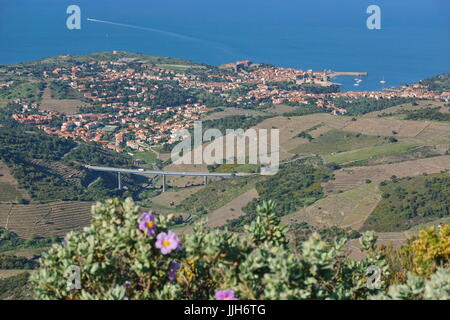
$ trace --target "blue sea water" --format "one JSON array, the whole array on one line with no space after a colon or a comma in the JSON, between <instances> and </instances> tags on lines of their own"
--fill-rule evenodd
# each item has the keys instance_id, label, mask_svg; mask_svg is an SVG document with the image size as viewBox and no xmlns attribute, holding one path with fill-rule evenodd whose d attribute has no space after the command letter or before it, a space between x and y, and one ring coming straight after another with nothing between
<instances>
[{"instance_id":1,"label":"blue sea water","mask_svg":"<svg viewBox=\"0 0 450 320\"><path fill-rule=\"evenodd\" d=\"M353 77L343 77L335 80L344 84L343 90L376 90L381 88L380 80L384 77L387 86L394 86L404 83L411 83L430 76L450 71L450 1L444 0L231 0L224 1L214 0L129 0L125 1L107 0L0 0L0 65L28 61L63 54L81 54L101 51L120 50L149 54L182 58L215 65L243 59L302 69L348 71L364 71L369 73L359 87L353 87ZM67 7L73 4L80 6L82 19L81 30L68 30L66 26ZM378 5L381 9L381 30L369 30L366 26L368 5ZM90 21L86 18L102 20L142 27L141 29Z\"/></svg>"}]
</instances>

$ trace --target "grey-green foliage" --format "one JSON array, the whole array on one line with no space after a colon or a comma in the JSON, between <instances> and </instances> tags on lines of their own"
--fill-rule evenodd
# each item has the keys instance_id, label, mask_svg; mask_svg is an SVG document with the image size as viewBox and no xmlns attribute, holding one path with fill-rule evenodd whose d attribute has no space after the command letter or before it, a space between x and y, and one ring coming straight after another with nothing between
<instances>
[{"instance_id":1,"label":"grey-green foliage","mask_svg":"<svg viewBox=\"0 0 450 320\"><path fill-rule=\"evenodd\" d=\"M82 232L72 232L66 238L66 244L56 244L42 257L40 270L31 279L39 299L213 299L217 290L233 289L235 297L242 299L365 299L373 297L386 298L397 298L383 280L388 278L389 270L384 258L375 248L376 238L373 233L366 233L361 240L361 247L367 254L365 258L360 260L349 259L344 253L345 238L330 243L323 241L316 232L302 244L299 252L291 248L285 233L286 229L280 225L280 220L274 212L274 202L265 203L257 209L257 218L248 226L245 234L232 233L226 230L207 230L205 220L196 225L193 231L181 237L181 248L164 255L155 245L157 234L167 232L171 225L171 217L157 216L155 234L151 236L139 229L139 208L129 199L124 202L114 199L93 206L93 224ZM81 290L68 289L67 270L73 265L81 267ZM380 268L382 275L379 289L367 289L369 265ZM434 294L441 296L446 289L440 285L446 282L435 278L418 296L428 297ZM179 265L175 279L171 279L171 266L176 261Z\"/></svg>"},{"instance_id":2,"label":"grey-green foliage","mask_svg":"<svg viewBox=\"0 0 450 320\"><path fill-rule=\"evenodd\" d=\"M388 292L384 294L380 294L372 298L379 299L411 300L446 300L450 299L450 269L439 268L435 273L431 275L430 279L425 280L411 273L408 273L408 278L406 283L389 287Z\"/></svg>"}]
</instances>

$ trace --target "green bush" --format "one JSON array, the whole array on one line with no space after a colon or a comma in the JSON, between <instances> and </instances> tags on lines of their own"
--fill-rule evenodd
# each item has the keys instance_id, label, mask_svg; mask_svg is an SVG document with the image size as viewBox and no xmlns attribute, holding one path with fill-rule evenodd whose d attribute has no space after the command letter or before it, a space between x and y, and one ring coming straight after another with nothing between
<instances>
[{"instance_id":1,"label":"green bush","mask_svg":"<svg viewBox=\"0 0 450 320\"><path fill-rule=\"evenodd\" d=\"M389 288L387 293L382 293L371 298L374 299L384 299L407 300L448 300L450 297L450 269L439 268L434 274L432 274L429 280L425 280L408 272L408 279L406 283L392 286Z\"/></svg>"},{"instance_id":2,"label":"green bush","mask_svg":"<svg viewBox=\"0 0 450 320\"><path fill-rule=\"evenodd\" d=\"M10 255L0 254L0 269L33 269L36 267L37 263L24 257L19 257L14 255Z\"/></svg>"},{"instance_id":3,"label":"green bush","mask_svg":"<svg viewBox=\"0 0 450 320\"><path fill-rule=\"evenodd\" d=\"M345 258L343 250L346 240L342 238L331 243L323 241L316 232L301 244L298 254L290 248L285 228L280 225L280 218L274 213L274 202L266 202L257 208L257 217L245 229L245 234L235 234L225 230L208 231L204 222L196 225L191 233L178 237L170 231L172 218L145 213L139 216L139 209L129 198L125 202L116 199L96 204L93 208L93 224L82 232L68 234L64 244L56 244L41 258L39 271L33 275L32 279L38 299L220 299L224 297L242 299L338 299L401 298L410 294L398 295L398 288L387 288L388 267L381 252L375 249L376 237L370 231L360 238L361 247L367 255L362 261ZM422 298L439 297L450 292L445 285L446 278L438 272L429 282L423 284ZM382 276L379 289L367 287L369 266L379 266ZM80 289L71 290L67 272L71 266L78 266L80 270ZM438 291L432 291L433 285Z\"/></svg>"}]
</instances>

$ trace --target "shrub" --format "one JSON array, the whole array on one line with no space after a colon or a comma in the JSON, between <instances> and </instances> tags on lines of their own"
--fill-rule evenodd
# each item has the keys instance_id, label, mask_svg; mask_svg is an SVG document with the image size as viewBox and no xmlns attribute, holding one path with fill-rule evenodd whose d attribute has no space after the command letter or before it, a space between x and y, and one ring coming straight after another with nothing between
<instances>
[{"instance_id":1,"label":"shrub","mask_svg":"<svg viewBox=\"0 0 450 320\"><path fill-rule=\"evenodd\" d=\"M36 262L32 260L30 260L24 257L19 257L12 255L10 255L0 254L0 269L34 269L36 266Z\"/></svg>"},{"instance_id":2,"label":"shrub","mask_svg":"<svg viewBox=\"0 0 450 320\"><path fill-rule=\"evenodd\" d=\"M245 228L246 234L231 233L227 230L207 230L205 220L196 225L191 233L179 237L170 230L172 217L158 216L151 213L145 213L139 216L139 208L129 199L122 203L118 198L94 205L92 225L81 232L70 232L63 244L56 244L41 258L39 271L34 274L32 280L38 299L219 299L223 298L252 299L364 299L375 297L384 299L410 296L410 292L402 287L387 288L386 280L391 273L381 251L375 249L376 237L370 231L360 238L361 249L366 253L365 259L355 260L345 257L344 252L345 237L331 242L324 242L318 233L314 233L300 245L299 253L291 249L279 217L274 211L274 202L263 202L257 209L256 218ZM408 289L417 282L422 289L416 296L421 298L440 297L448 291L448 278L439 271L427 282L413 278L404 284ZM378 266L383 276L379 288L367 288L368 272L370 266ZM78 266L80 270L81 289L72 290L68 284L68 272L71 266Z\"/></svg>"},{"instance_id":3,"label":"shrub","mask_svg":"<svg viewBox=\"0 0 450 320\"><path fill-rule=\"evenodd\" d=\"M408 275L408 271L413 269L412 255L411 250L407 250L408 245L396 248L391 244L388 245L381 245L379 249L385 257L387 263L388 263L391 272L388 280L389 284L397 284L406 282Z\"/></svg>"},{"instance_id":4,"label":"shrub","mask_svg":"<svg viewBox=\"0 0 450 320\"><path fill-rule=\"evenodd\" d=\"M436 273L432 274L429 280L425 280L408 272L408 278L406 283L389 287L387 294L382 293L372 298L375 299L384 299L407 300L420 300L424 299L429 300L448 300L450 297L450 269L439 268Z\"/></svg>"},{"instance_id":5,"label":"shrub","mask_svg":"<svg viewBox=\"0 0 450 320\"><path fill-rule=\"evenodd\" d=\"M450 225L446 225L439 228L432 227L426 230L421 231L417 239L413 241L407 248L411 253L413 257L413 272L422 277L427 277L437 270L438 267L450 267Z\"/></svg>"},{"instance_id":6,"label":"shrub","mask_svg":"<svg viewBox=\"0 0 450 320\"><path fill-rule=\"evenodd\" d=\"M391 143L395 143L398 142L398 139L394 137L391 137L387 140Z\"/></svg>"}]
</instances>

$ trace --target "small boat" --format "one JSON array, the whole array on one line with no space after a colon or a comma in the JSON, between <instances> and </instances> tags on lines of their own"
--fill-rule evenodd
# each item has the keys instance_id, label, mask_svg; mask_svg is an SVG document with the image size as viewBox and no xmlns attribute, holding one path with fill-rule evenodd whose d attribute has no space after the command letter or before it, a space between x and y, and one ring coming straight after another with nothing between
<instances>
[{"instance_id":1,"label":"small boat","mask_svg":"<svg viewBox=\"0 0 450 320\"><path fill-rule=\"evenodd\" d=\"M381 84L385 84L386 82L384 79L384 75L383 78L380 82Z\"/></svg>"},{"instance_id":2,"label":"small boat","mask_svg":"<svg viewBox=\"0 0 450 320\"><path fill-rule=\"evenodd\" d=\"M354 83L354 86L359 86L359 83Z\"/></svg>"}]
</instances>

